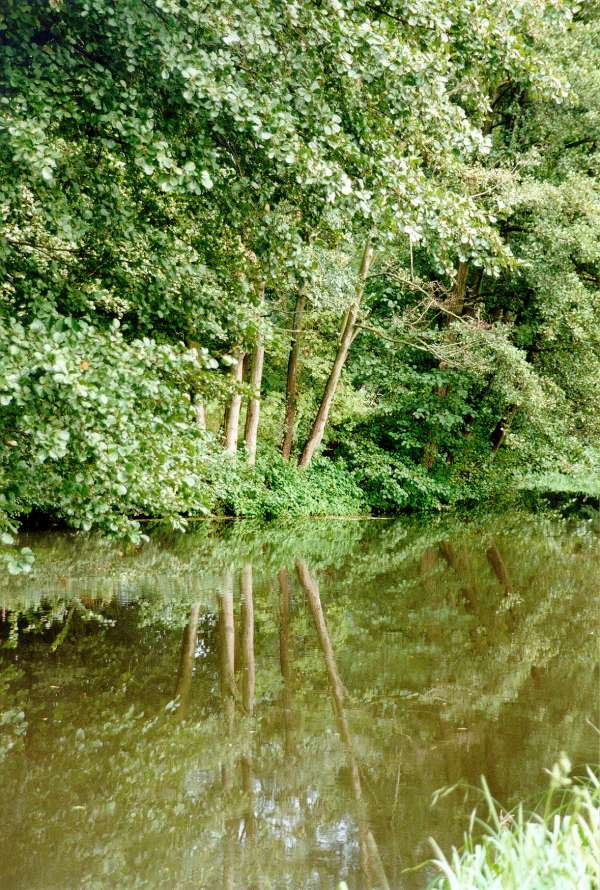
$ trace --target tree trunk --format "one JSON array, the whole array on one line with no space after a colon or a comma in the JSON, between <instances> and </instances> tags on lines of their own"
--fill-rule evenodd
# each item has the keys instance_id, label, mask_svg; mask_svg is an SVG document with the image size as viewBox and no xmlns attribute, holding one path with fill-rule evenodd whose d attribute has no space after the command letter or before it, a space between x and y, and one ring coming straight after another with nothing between
<instances>
[{"instance_id":1,"label":"tree trunk","mask_svg":"<svg viewBox=\"0 0 600 890\"><path fill-rule=\"evenodd\" d=\"M473 275L472 282L467 291L465 297L463 309L463 315L470 317L478 317L482 309L480 293L483 276L483 268L476 268Z\"/></svg>"},{"instance_id":2,"label":"tree trunk","mask_svg":"<svg viewBox=\"0 0 600 890\"><path fill-rule=\"evenodd\" d=\"M467 282L469 271L469 265L465 262L460 260L455 281L448 303L448 309L457 316L462 316L464 307L467 290Z\"/></svg>"},{"instance_id":3,"label":"tree trunk","mask_svg":"<svg viewBox=\"0 0 600 890\"><path fill-rule=\"evenodd\" d=\"M242 396L241 392L237 391L243 380L244 364L245 353L240 352L236 363L232 366L230 374L236 389L233 394L225 415L224 434L224 446L226 451L235 454L237 450L239 422L241 408Z\"/></svg>"},{"instance_id":4,"label":"tree trunk","mask_svg":"<svg viewBox=\"0 0 600 890\"><path fill-rule=\"evenodd\" d=\"M252 392L248 405L245 427L245 444L248 463L253 466L256 461L257 436L259 423L260 411L261 388L264 360L264 338L260 328L252 358L250 377ZM265 287L263 282L260 287L259 298L259 307L263 307Z\"/></svg>"},{"instance_id":5,"label":"tree trunk","mask_svg":"<svg viewBox=\"0 0 600 890\"><path fill-rule=\"evenodd\" d=\"M291 345L288 362L286 392L286 413L284 435L282 445L282 457L287 461L290 457L293 445L295 420L297 401L297 370L301 336L301 328L306 300L306 289L302 288L298 295L294 312Z\"/></svg>"},{"instance_id":6,"label":"tree trunk","mask_svg":"<svg viewBox=\"0 0 600 890\"><path fill-rule=\"evenodd\" d=\"M308 467L316 450L321 444L329 415L344 364L354 337L356 323L361 300L363 295L366 280L373 257L373 250L369 239L365 246L358 275L354 299L348 311L334 363L328 379L318 412L299 460L299 467L304 468Z\"/></svg>"},{"instance_id":7,"label":"tree trunk","mask_svg":"<svg viewBox=\"0 0 600 890\"><path fill-rule=\"evenodd\" d=\"M191 387L190 396L198 429L204 433L206 430L206 419L203 399L195 384ZM186 340L187 349L194 350L198 353L200 349L198 342L193 340Z\"/></svg>"},{"instance_id":8,"label":"tree trunk","mask_svg":"<svg viewBox=\"0 0 600 890\"><path fill-rule=\"evenodd\" d=\"M445 307L454 316L462 316L464 311L469 271L469 266L465 261L459 261L455 282ZM423 452L422 465L428 470L433 469L438 453L439 445L432 437L426 444ZM449 390L449 386L442 386L436 388L436 395L441 399L447 397ZM451 319L451 315L445 314L442 321L443 326L447 326ZM438 368L442 370L448 365L442 360L438 364Z\"/></svg>"},{"instance_id":9,"label":"tree trunk","mask_svg":"<svg viewBox=\"0 0 600 890\"><path fill-rule=\"evenodd\" d=\"M206 430L206 415L204 403L201 396L197 395L194 404L194 410L197 428L204 433Z\"/></svg>"},{"instance_id":10,"label":"tree trunk","mask_svg":"<svg viewBox=\"0 0 600 890\"><path fill-rule=\"evenodd\" d=\"M505 441L511 426L513 420L517 411L517 406L511 406L507 413L497 424L492 434L492 457L496 454Z\"/></svg>"}]
</instances>

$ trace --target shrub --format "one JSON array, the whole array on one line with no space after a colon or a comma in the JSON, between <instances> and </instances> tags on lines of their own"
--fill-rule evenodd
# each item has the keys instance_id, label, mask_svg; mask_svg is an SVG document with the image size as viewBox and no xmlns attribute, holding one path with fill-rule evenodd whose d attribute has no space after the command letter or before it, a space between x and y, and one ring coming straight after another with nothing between
<instances>
[{"instance_id":1,"label":"shrub","mask_svg":"<svg viewBox=\"0 0 600 890\"><path fill-rule=\"evenodd\" d=\"M160 516L177 522L180 513L205 511L208 494L202 479L207 447L194 425L189 390L205 364L194 350L159 344L147 339L126 340L116 322L104 331L82 320L48 317L28 324L0 321L0 463L0 480L5 480L0 495L0 531L11 532L10 519L35 510L85 531L93 527L139 539L139 525L129 517L137 515Z\"/></svg>"},{"instance_id":2,"label":"shrub","mask_svg":"<svg viewBox=\"0 0 600 890\"><path fill-rule=\"evenodd\" d=\"M343 461L334 461L324 458L316 459L307 470L299 470L294 462L284 461L274 449L264 449L259 453L256 467L248 467L241 454L235 459L225 456L215 463L215 500L212 508L228 515L270 519L275 518L323 515L346 515L366 512L366 500L362 491Z\"/></svg>"}]
</instances>

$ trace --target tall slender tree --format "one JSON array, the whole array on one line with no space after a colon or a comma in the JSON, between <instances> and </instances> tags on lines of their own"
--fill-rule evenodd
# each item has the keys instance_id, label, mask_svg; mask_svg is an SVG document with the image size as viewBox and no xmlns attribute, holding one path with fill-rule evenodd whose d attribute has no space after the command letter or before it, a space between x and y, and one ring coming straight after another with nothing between
<instances>
[{"instance_id":1,"label":"tall slender tree","mask_svg":"<svg viewBox=\"0 0 600 890\"><path fill-rule=\"evenodd\" d=\"M343 368L356 333L356 325L367 278L373 257L373 248L369 238L363 250L355 288L354 298L346 313L339 343L334 362L327 381L318 411L299 459L299 467L304 468L309 466L316 450L321 445L329 415Z\"/></svg>"}]
</instances>

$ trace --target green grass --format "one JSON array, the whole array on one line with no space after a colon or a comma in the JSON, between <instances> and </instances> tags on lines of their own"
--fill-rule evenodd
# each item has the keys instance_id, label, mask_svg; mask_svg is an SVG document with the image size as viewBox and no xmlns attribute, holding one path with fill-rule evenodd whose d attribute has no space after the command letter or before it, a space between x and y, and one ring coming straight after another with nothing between
<instances>
[{"instance_id":1,"label":"green grass","mask_svg":"<svg viewBox=\"0 0 600 890\"><path fill-rule=\"evenodd\" d=\"M454 849L448 858L433 841L436 857L433 861L442 874L430 885L430 890L600 890L600 781L590 770L585 781L572 781L568 775L570 766L564 757L551 773L551 786L540 812L525 815L522 804L511 814L504 814L493 800L485 783L483 789L489 816L486 822L473 815L462 851Z\"/></svg>"}]
</instances>

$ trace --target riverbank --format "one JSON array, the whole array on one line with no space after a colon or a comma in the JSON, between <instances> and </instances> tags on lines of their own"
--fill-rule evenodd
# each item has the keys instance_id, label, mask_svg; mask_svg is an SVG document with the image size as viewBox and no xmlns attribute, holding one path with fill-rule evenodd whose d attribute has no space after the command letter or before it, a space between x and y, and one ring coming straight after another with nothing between
<instances>
[{"instance_id":1,"label":"riverbank","mask_svg":"<svg viewBox=\"0 0 600 890\"><path fill-rule=\"evenodd\" d=\"M483 785L485 801L489 815L485 821L475 817L475 826L468 832L461 853L455 847L447 857L437 845L435 863L443 874L430 885L430 890L538 890L545 887L554 890L596 890L600 885L600 781L589 768L583 780L574 781L570 776L570 765L565 757L553 768L551 788L541 807L527 817L521 804L513 813L504 813L492 799L487 784Z\"/></svg>"}]
</instances>

